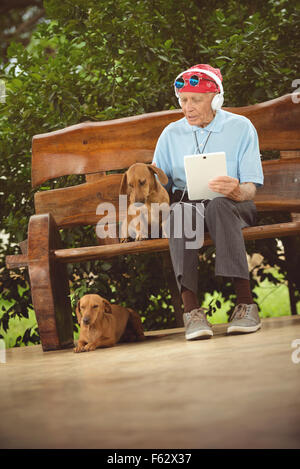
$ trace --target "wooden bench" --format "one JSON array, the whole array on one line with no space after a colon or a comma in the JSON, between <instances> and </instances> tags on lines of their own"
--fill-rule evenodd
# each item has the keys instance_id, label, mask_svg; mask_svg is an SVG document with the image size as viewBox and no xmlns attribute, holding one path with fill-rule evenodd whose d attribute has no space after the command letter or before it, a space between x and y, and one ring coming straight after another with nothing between
<instances>
[{"instance_id":1,"label":"wooden bench","mask_svg":"<svg viewBox=\"0 0 300 469\"><path fill-rule=\"evenodd\" d=\"M22 254L6 257L7 269L28 266L31 286L32 299L44 351L73 346L73 331L68 276L65 264L92 260L110 258L115 256L168 250L168 239L156 239L120 244L116 238L102 240L102 245L66 249L61 246L59 230L80 225L96 225L101 218L96 212L98 204L111 201L118 209L118 194L122 170L137 162L151 163L157 138L166 125L182 117L181 109L147 114L103 122L87 122L71 126L61 130L34 136L32 143L32 184L34 188L49 180L67 175L86 175L86 182L76 186L35 192L35 215L30 217L28 229L28 243ZM255 202L259 211L283 211L295 214L300 211L300 105L294 104L290 94L274 100L246 107L224 109L248 117L257 129L259 137L261 150L279 150L282 158L263 162L265 181L264 187L258 190ZM290 222L245 228L243 232L245 240L288 237L300 234L300 220L294 215ZM212 244L211 239L206 234L204 246Z\"/></svg>"}]
</instances>

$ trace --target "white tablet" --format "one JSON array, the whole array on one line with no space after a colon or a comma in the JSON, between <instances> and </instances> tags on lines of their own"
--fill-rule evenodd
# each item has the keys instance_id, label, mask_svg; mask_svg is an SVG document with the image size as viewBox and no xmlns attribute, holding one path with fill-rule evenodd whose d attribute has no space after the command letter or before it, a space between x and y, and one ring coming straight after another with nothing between
<instances>
[{"instance_id":1,"label":"white tablet","mask_svg":"<svg viewBox=\"0 0 300 469\"><path fill-rule=\"evenodd\" d=\"M226 157L225 152L216 152L214 153L209 153L184 156L184 164L186 177L188 196L190 200L207 199L213 199L216 197L223 196L222 194L212 191L208 186L209 180L219 176L227 176Z\"/></svg>"}]
</instances>

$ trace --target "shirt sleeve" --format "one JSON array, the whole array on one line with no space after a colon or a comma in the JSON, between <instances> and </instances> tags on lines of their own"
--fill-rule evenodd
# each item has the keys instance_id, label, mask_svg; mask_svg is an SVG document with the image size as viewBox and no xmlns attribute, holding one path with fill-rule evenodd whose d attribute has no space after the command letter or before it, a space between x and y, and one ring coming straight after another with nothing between
<instances>
[{"instance_id":1,"label":"shirt sleeve","mask_svg":"<svg viewBox=\"0 0 300 469\"><path fill-rule=\"evenodd\" d=\"M247 182L253 182L257 187L261 187L263 185L264 179L259 146L258 136L255 128L252 123L248 120L248 126L247 130L243 135L241 148L240 152L238 172L239 179L240 183Z\"/></svg>"},{"instance_id":2,"label":"shirt sleeve","mask_svg":"<svg viewBox=\"0 0 300 469\"><path fill-rule=\"evenodd\" d=\"M156 147L154 153L153 161L152 162L156 164L156 166L163 170L168 178L168 183L164 186L168 191L172 184L171 172L170 165L170 155L167 134L165 129L161 134L157 142Z\"/></svg>"}]
</instances>

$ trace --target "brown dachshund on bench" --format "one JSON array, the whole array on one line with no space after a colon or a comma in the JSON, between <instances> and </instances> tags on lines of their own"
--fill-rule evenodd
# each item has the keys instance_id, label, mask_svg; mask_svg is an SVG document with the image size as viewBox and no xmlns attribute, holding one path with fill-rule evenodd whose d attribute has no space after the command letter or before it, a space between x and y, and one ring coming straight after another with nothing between
<instances>
[{"instance_id":1,"label":"brown dachshund on bench","mask_svg":"<svg viewBox=\"0 0 300 469\"><path fill-rule=\"evenodd\" d=\"M84 296L78 301L76 311L77 318L80 325L80 334L77 346L74 348L74 352L79 352L92 351L99 347L109 347L114 346L117 342L126 341L130 342L144 340L144 334L140 317L137 313L130 309L114 304L110 304L107 300L96 294L90 294Z\"/></svg>"},{"instance_id":2,"label":"brown dachshund on bench","mask_svg":"<svg viewBox=\"0 0 300 469\"><path fill-rule=\"evenodd\" d=\"M131 236L136 241L150 237L152 232L151 227L159 233L163 228L162 212L151 209L152 204L160 205L165 219L169 212L169 194L162 184L168 184L168 178L164 171L154 165L141 163L135 163L124 173L120 184L119 195L128 195L128 212L127 219L122 221L120 239L121 242L127 242ZM140 218L140 223L135 227L131 227L132 233L129 232L131 222L136 217L136 213L129 213L129 207L134 208L138 203L141 207Z\"/></svg>"}]
</instances>

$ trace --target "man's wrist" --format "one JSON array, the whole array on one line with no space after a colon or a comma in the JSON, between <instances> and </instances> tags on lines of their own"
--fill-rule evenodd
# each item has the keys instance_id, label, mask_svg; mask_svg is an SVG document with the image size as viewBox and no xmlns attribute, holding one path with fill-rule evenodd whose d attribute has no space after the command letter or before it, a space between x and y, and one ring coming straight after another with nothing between
<instances>
[{"instance_id":1,"label":"man's wrist","mask_svg":"<svg viewBox=\"0 0 300 469\"><path fill-rule=\"evenodd\" d=\"M237 202L241 202L241 201L245 200L244 197L244 195L239 185L236 190L231 196L230 198L235 201Z\"/></svg>"},{"instance_id":2,"label":"man's wrist","mask_svg":"<svg viewBox=\"0 0 300 469\"><path fill-rule=\"evenodd\" d=\"M253 200L256 192L256 188L254 184L255 183L248 182L246 183L240 183L238 189L239 189L237 197L238 197L237 201L240 201Z\"/></svg>"}]
</instances>

